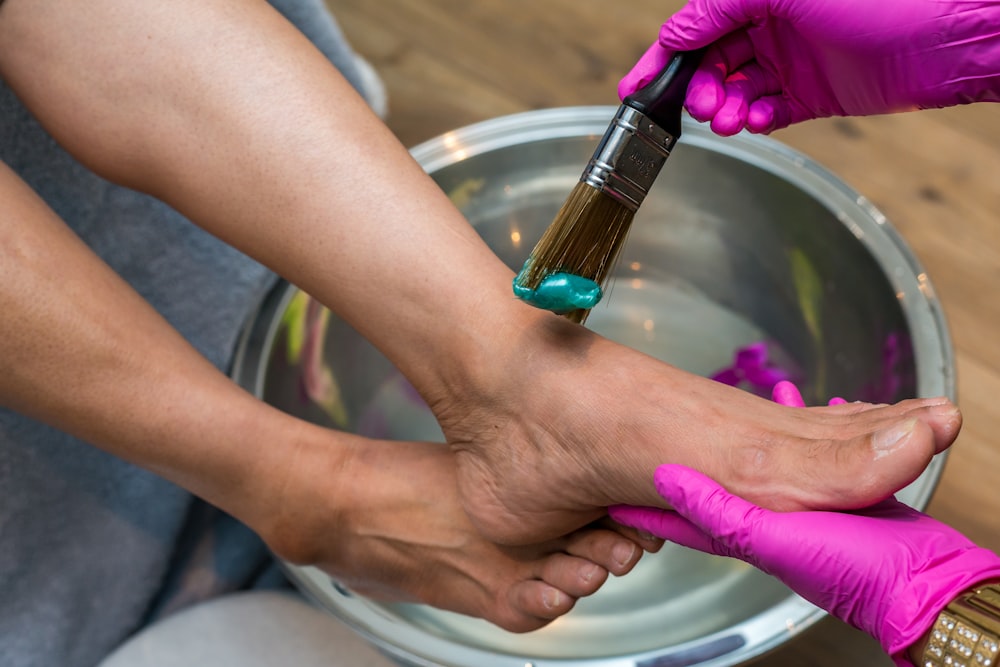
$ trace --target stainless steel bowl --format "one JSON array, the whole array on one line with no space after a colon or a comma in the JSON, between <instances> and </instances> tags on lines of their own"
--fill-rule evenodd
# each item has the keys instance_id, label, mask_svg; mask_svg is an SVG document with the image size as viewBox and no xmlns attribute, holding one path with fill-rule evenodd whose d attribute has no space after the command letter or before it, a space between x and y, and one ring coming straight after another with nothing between
<instances>
[{"instance_id":1,"label":"stainless steel bowl","mask_svg":"<svg viewBox=\"0 0 1000 667\"><path fill-rule=\"evenodd\" d=\"M927 275L887 220L866 200L808 158L768 138L746 135L724 139L687 120L681 141L637 215L609 296L591 314L588 327L688 370L708 375L731 364L735 348L765 340L773 361L797 378L809 403L835 396L888 402L912 396L955 395L954 361L945 321ZM287 566L295 583L402 665L464 667L661 667L739 665L788 641L823 616L821 612L770 578L742 564L669 546L659 554L645 558L631 575L613 581L546 629L525 635L509 634L483 622L421 606L377 604L347 591L314 568ZM256 395L282 409L318 423L380 437L419 440L443 440L434 419L396 370L354 331L286 283L275 290L244 333L233 377ZM412 154L448 193L490 245L513 268L518 268L575 183L615 111L614 107L582 107L529 112L492 120L451 132L414 148ZM325 369L338 392L317 396L316 359L296 348L308 326L322 345ZM899 497L917 508L926 506L943 468L942 455Z\"/></svg>"}]
</instances>

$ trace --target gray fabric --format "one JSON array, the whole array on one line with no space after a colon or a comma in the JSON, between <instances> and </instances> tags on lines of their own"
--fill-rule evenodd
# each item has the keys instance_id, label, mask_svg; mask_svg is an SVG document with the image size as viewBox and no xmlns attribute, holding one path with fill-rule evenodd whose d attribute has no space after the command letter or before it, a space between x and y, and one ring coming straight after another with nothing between
<instances>
[{"instance_id":1,"label":"gray fabric","mask_svg":"<svg viewBox=\"0 0 1000 667\"><path fill-rule=\"evenodd\" d=\"M0 408L0 665L7 667L92 667L147 620L222 592L277 580L264 545L248 529L169 483L46 426ZM7 87L0 83L0 158L21 175L84 240L219 369L227 368L241 325L275 278L266 269L200 230L156 200L106 183L74 161L40 128ZM275 0L272 4L298 25L355 84L359 81L353 54L320 0Z\"/></svg>"},{"instance_id":2,"label":"gray fabric","mask_svg":"<svg viewBox=\"0 0 1000 667\"><path fill-rule=\"evenodd\" d=\"M308 604L301 598L286 593L268 592L235 593L191 607L143 630L104 661L100 667L391 667L394 663L329 614Z\"/></svg>"}]
</instances>

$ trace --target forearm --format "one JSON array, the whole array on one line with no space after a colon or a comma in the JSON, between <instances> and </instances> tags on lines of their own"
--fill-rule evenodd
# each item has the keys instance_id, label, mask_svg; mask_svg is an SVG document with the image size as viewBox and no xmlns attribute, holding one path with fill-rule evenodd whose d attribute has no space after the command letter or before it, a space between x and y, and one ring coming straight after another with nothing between
<instances>
[{"instance_id":1,"label":"forearm","mask_svg":"<svg viewBox=\"0 0 1000 667\"><path fill-rule=\"evenodd\" d=\"M157 5L110 0L88 3L11 1L0 24L0 61L6 78L59 141L103 176L159 197L214 234L251 255L323 301L360 330L416 381L450 372L434 365L446 359L475 359L512 319L509 311L527 313L510 299L510 273L325 58L264 2L187 0Z\"/></svg>"},{"instance_id":2,"label":"forearm","mask_svg":"<svg viewBox=\"0 0 1000 667\"><path fill-rule=\"evenodd\" d=\"M54 425L112 453L165 476L248 521L262 513L256 504L274 499L268 491L281 487L282 459L309 435L304 426L246 394L194 350L147 304L85 246L25 184L0 163L0 311L0 404Z\"/></svg>"}]
</instances>

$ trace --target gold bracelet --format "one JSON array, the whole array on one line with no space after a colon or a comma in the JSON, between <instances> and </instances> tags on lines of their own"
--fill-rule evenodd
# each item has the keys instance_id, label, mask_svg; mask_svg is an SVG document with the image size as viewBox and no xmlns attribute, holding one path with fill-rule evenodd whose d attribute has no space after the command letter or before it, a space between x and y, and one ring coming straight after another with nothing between
<instances>
[{"instance_id":1,"label":"gold bracelet","mask_svg":"<svg viewBox=\"0 0 1000 667\"><path fill-rule=\"evenodd\" d=\"M935 622L922 658L921 667L992 667L997 664L997 657L1000 652L1000 584L987 584L962 594L942 611Z\"/></svg>"}]
</instances>

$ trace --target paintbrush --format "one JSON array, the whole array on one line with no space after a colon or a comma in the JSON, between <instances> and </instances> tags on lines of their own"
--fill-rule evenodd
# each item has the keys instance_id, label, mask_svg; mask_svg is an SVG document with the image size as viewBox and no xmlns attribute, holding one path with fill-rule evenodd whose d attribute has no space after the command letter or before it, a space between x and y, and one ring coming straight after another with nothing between
<instances>
[{"instance_id":1,"label":"paintbrush","mask_svg":"<svg viewBox=\"0 0 1000 667\"><path fill-rule=\"evenodd\" d=\"M513 284L515 296L534 306L559 313L576 322L583 323L590 311L601 299L604 285L619 254L635 214L681 135L681 118L687 86L701 59L702 51L677 52L652 82L625 98L575 187L533 250Z\"/></svg>"}]
</instances>

